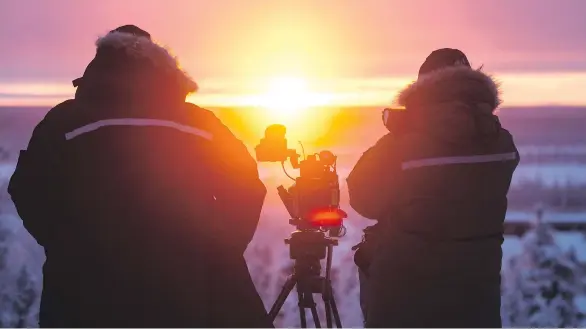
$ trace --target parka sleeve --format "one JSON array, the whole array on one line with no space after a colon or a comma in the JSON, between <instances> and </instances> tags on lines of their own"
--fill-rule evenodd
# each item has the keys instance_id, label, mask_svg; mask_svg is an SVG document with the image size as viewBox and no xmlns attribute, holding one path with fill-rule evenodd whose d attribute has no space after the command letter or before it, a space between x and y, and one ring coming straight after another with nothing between
<instances>
[{"instance_id":1,"label":"parka sleeve","mask_svg":"<svg viewBox=\"0 0 586 329\"><path fill-rule=\"evenodd\" d=\"M213 129L215 150L213 155L214 170L215 174L213 192L218 204L219 218L221 218L221 226L217 227L221 234L230 240L224 242L236 248L243 253L254 236L259 221L261 212L267 191L263 183L260 179L257 164L242 141L236 138L233 133L213 115Z\"/></svg>"},{"instance_id":2,"label":"parka sleeve","mask_svg":"<svg viewBox=\"0 0 586 329\"><path fill-rule=\"evenodd\" d=\"M59 220L63 213L61 208L59 175L61 171L59 161L59 145L63 136L59 136L55 121L58 113L72 104L64 102L49 111L45 118L36 126L26 149L21 150L15 170L9 182L8 191L24 226L40 245L45 246L54 236L51 232L57 226L54 220Z\"/></svg>"},{"instance_id":3,"label":"parka sleeve","mask_svg":"<svg viewBox=\"0 0 586 329\"><path fill-rule=\"evenodd\" d=\"M377 143L366 151L360 158L347 178L347 183L350 202L351 207L362 216L369 219L379 220L387 217L392 207L392 199L397 190L396 177L399 172L400 161L395 146L394 138L391 134L387 134L380 139Z\"/></svg>"}]
</instances>

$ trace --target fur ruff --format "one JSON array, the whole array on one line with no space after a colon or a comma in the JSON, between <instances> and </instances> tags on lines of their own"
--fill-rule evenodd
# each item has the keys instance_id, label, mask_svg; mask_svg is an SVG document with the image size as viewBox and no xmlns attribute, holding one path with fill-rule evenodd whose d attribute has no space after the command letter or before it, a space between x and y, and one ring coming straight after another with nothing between
<instances>
[{"instance_id":1,"label":"fur ruff","mask_svg":"<svg viewBox=\"0 0 586 329\"><path fill-rule=\"evenodd\" d=\"M172 55L170 51L165 47L157 43L146 37L133 35L135 34L114 31L99 38L95 43L97 48L106 47L112 47L118 49L124 49L129 56L136 58L143 58L147 59L153 63L155 67L162 69L164 71L174 74L180 78L187 89L189 93L194 92L198 90L198 85L181 67L176 57Z\"/></svg>"},{"instance_id":2,"label":"fur ruff","mask_svg":"<svg viewBox=\"0 0 586 329\"><path fill-rule=\"evenodd\" d=\"M500 94L500 84L490 76L481 71L462 66L456 66L435 71L422 76L416 81L409 85L400 92L395 100L396 105L408 107L411 104L432 105L436 103L451 102L457 102L463 99L467 101L478 105L483 104L488 105L493 112L501 103Z\"/></svg>"}]
</instances>

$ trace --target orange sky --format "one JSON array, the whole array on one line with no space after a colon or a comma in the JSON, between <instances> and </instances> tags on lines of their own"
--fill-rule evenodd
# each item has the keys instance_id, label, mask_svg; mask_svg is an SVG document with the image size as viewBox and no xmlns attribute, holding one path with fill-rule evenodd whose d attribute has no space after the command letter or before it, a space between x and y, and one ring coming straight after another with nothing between
<instances>
[{"instance_id":1,"label":"orange sky","mask_svg":"<svg viewBox=\"0 0 586 329\"><path fill-rule=\"evenodd\" d=\"M332 105L385 105L392 99L396 90L414 78L419 66L432 49L443 47L456 47L465 51L473 65L484 64L486 71L496 74L503 83L505 105L543 105L547 104L586 105L586 22L581 15L586 9L586 0L541 0L491 1L445 0L440 6L436 0L302 0L292 1L238 0L192 1L133 0L67 1L2 0L0 15L0 42L4 45L0 62L0 105L51 105L74 94L71 80L81 75L95 52L93 44L96 37L119 25L133 23L147 30L157 39L172 48L185 68L200 84L201 92L190 99L206 106L233 105L251 105L271 88L270 79L281 77L299 77L307 81L306 98L322 101L326 98Z\"/></svg>"}]
</instances>

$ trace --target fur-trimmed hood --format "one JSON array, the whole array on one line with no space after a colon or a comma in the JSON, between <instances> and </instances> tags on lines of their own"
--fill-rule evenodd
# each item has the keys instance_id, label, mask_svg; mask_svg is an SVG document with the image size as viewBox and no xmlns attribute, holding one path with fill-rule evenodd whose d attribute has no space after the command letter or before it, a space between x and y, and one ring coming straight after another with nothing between
<instances>
[{"instance_id":1,"label":"fur-trimmed hood","mask_svg":"<svg viewBox=\"0 0 586 329\"><path fill-rule=\"evenodd\" d=\"M188 93L197 91L198 87L197 83L181 68L177 58L173 56L169 50L164 46L146 37L123 32L113 31L104 36L100 37L96 42L97 51L106 48L111 48L119 50L124 50L128 57L137 59L148 60L157 69L170 74L176 75L188 89Z\"/></svg>"},{"instance_id":2,"label":"fur-trimmed hood","mask_svg":"<svg viewBox=\"0 0 586 329\"><path fill-rule=\"evenodd\" d=\"M490 76L481 71L464 66L453 66L426 74L400 91L394 103L405 108L411 124L431 133L440 138L453 140L466 139L482 136L493 135L499 131L500 125L494 113L501 103L499 88L499 84Z\"/></svg>"},{"instance_id":3,"label":"fur-trimmed hood","mask_svg":"<svg viewBox=\"0 0 586 329\"><path fill-rule=\"evenodd\" d=\"M88 99L93 103L100 102L116 102L116 99L133 99L137 102L152 103L170 99L184 102L185 96L198 90L198 85L181 67L178 61L167 48L159 44L147 37L124 32L113 31L96 40L96 56L89 64L82 77L74 81L74 85L78 86L75 98Z\"/></svg>"},{"instance_id":4,"label":"fur-trimmed hood","mask_svg":"<svg viewBox=\"0 0 586 329\"><path fill-rule=\"evenodd\" d=\"M472 105L479 104L485 104L491 107L491 110L495 110L501 103L499 85L492 77L486 74L479 69L475 70L465 66L453 66L424 75L399 92L396 101L398 105L407 107L421 105L430 105L447 102L465 102Z\"/></svg>"}]
</instances>

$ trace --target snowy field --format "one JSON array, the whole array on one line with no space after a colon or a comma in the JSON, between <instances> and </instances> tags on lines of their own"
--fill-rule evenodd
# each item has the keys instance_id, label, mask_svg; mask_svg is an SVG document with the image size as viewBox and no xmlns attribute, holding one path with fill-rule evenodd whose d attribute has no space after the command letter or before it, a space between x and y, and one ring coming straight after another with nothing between
<instances>
[{"instance_id":1,"label":"snowy field","mask_svg":"<svg viewBox=\"0 0 586 329\"><path fill-rule=\"evenodd\" d=\"M258 230L246 254L249 268L267 309L271 306L290 270L291 262L288 256L288 250L283 241L293 229L287 222L288 217L285 209L277 197L275 188L280 184L289 186L292 182L283 175L280 166L260 165L263 179L269 191ZM343 196L343 208L349 212L350 217L347 223L347 235L340 239L340 245L334 248L334 288L344 327L362 327L362 319L358 302L359 291L357 274L352 257L351 246L360 241L362 229L370 223L354 213L347 203L347 197ZM9 245L8 270L1 279L5 282L15 282L22 266L29 268L32 275L30 280L38 292L41 287L41 268L44 258L42 250L23 228L10 203L5 203L3 207L5 213L1 219L3 227L10 231L10 239L4 242ZM584 235L578 233L556 234L556 239L563 250L576 249L581 260L586 261L586 245ZM298 319L295 295L291 295L283 309L282 315L277 321L276 326L298 326ZM522 251L520 239L508 236L503 245L503 263L505 267L509 260ZM509 220L525 220L532 217L532 212L509 211ZM0 168L0 180L5 182L10 176L14 167L13 164L2 164ZM563 214L567 220L586 221L586 213ZM343 178L350 171L346 168L339 171ZM317 299L320 305L321 300Z\"/></svg>"}]
</instances>

